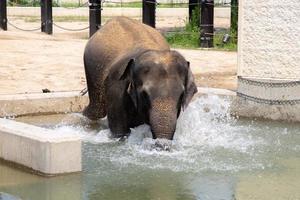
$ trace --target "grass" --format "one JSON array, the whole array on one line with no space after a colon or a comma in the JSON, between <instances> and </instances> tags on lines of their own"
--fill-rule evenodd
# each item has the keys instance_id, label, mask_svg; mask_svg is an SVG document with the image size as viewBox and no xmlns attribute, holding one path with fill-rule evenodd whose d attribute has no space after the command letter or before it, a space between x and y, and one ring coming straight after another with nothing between
<instances>
[{"instance_id":1,"label":"grass","mask_svg":"<svg viewBox=\"0 0 300 200\"><path fill-rule=\"evenodd\" d=\"M165 34L165 37L168 42L171 46L171 47L178 48L199 48L200 46L200 33L201 31L198 25L200 22L200 12L196 12L200 9L198 8L197 8L193 11L192 15L192 19L186 25L183 30L178 29L173 32ZM212 49L223 50L236 51L237 49L237 41L236 37L231 37L229 41L226 43L223 42L223 38L225 34L230 32L230 30L220 30L222 31L215 32L214 39L214 48ZM237 35L235 34L228 34L231 35Z\"/></svg>"},{"instance_id":2,"label":"grass","mask_svg":"<svg viewBox=\"0 0 300 200\"><path fill-rule=\"evenodd\" d=\"M9 2L8 0L8 5L10 6L14 6L31 7L40 7L40 0L10 0ZM82 6L82 4L78 5L80 4L78 2L74 3L70 2L63 2L59 4L55 1L53 1L52 4L53 7L63 7L72 8L76 8L80 6Z\"/></svg>"},{"instance_id":3,"label":"grass","mask_svg":"<svg viewBox=\"0 0 300 200\"><path fill-rule=\"evenodd\" d=\"M53 20L56 22L88 22L89 20L88 16L53 16ZM20 16L20 18L24 19L25 22L39 22L41 20L39 16Z\"/></svg>"},{"instance_id":4,"label":"grass","mask_svg":"<svg viewBox=\"0 0 300 200\"><path fill-rule=\"evenodd\" d=\"M40 1L38 0L11 0L9 1L8 2L8 6L18 6L31 7L35 7L40 6Z\"/></svg>"},{"instance_id":5,"label":"grass","mask_svg":"<svg viewBox=\"0 0 300 200\"><path fill-rule=\"evenodd\" d=\"M39 7L40 5L40 0L12 0L8 2L10 6L23 6L28 7L32 6L35 7ZM104 3L104 7L119 7L138 8L142 8L142 1L138 1L136 2L112 3L106 2L108 3ZM159 3L157 6L157 8L187 8L188 6L188 4L184 3L183 4L177 3L171 4L173 3ZM83 5L76 2L62 2L59 4L55 1L53 1L53 7L58 7L75 8L81 6ZM224 7L224 5L215 3L215 7Z\"/></svg>"},{"instance_id":6,"label":"grass","mask_svg":"<svg viewBox=\"0 0 300 200\"><path fill-rule=\"evenodd\" d=\"M223 31L217 32L215 36L214 37L214 49L223 50L233 51L237 51L237 38L236 34L230 33L230 30L227 30ZM223 38L225 34L229 34L231 37L228 43L223 43Z\"/></svg>"},{"instance_id":7,"label":"grass","mask_svg":"<svg viewBox=\"0 0 300 200\"><path fill-rule=\"evenodd\" d=\"M174 32L165 34L165 37L169 44L174 48L190 48L194 49L200 47L199 43L199 39L200 33L198 32L191 32L179 31L179 30ZM228 31L224 32L221 32L217 33L214 37L214 48L211 49L217 50L236 51L237 49L237 42L235 38L231 38L229 42L227 43L223 43L223 35L230 32Z\"/></svg>"},{"instance_id":8,"label":"grass","mask_svg":"<svg viewBox=\"0 0 300 200\"><path fill-rule=\"evenodd\" d=\"M61 7L72 8L76 8L82 6L84 5L78 3L77 1L76 3L70 2L62 2L59 4L55 1L53 1L52 4L53 7Z\"/></svg>"},{"instance_id":9,"label":"grass","mask_svg":"<svg viewBox=\"0 0 300 200\"><path fill-rule=\"evenodd\" d=\"M198 48L199 46L199 32L192 31L180 30L179 29L175 31L167 33L164 35L167 41L172 47L177 48Z\"/></svg>"},{"instance_id":10,"label":"grass","mask_svg":"<svg viewBox=\"0 0 300 200\"><path fill-rule=\"evenodd\" d=\"M200 32L198 31L192 31L186 28L183 30L177 29L176 31L167 33L164 35L169 44L174 48L190 48L194 49L196 48L200 48L199 38L200 36ZM214 38L214 46L212 49L218 50L235 51L237 50L237 41L236 37L231 37L228 43L223 43L223 38L226 33L228 34L231 32L228 30L224 30L222 31L216 32Z\"/></svg>"},{"instance_id":11,"label":"grass","mask_svg":"<svg viewBox=\"0 0 300 200\"><path fill-rule=\"evenodd\" d=\"M106 3L105 2L104 7L120 7L137 8L142 8L142 2L126 2L122 3ZM186 8L189 6L186 4L177 4L163 3L159 3L157 6L157 8Z\"/></svg>"},{"instance_id":12,"label":"grass","mask_svg":"<svg viewBox=\"0 0 300 200\"><path fill-rule=\"evenodd\" d=\"M116 3L111 3L107 2L109 3L104 3L104 7L121 7L136 8L142 8L142 2L132 2Z\"/></svg>"},{"instance_id":13,"label":"grass","mask_svg":"<svg viewBox=\"0 0 300 200\"><path fill-rule=\"evenodd\" d=\"M182 29L177 28L174 32L170 32L165 34L164 35L167 41L172 47L177 48L199 48L200 46L199 40L200 34L200 30L198 26L200 18L200 13L198 12L199 8L196 8L193 12L192 16L192 20L186 24L186 26ZM228 30L223 30L221 31L215 32L214 41L214 48L211 49L223 50L236 51L237 49L237 43L236 34L232 33L228 35L233 35L227 43L223 43L223 36L231 32ZM54 21L57 22L83 22L81 21L87 22L89 17L85 16L54 16ZM122 3L122 7L142 7L142 2L129 2L127 3ZM25 22L36 22L40 21L40 17L31 16L31 17L26 16L22 16ZM78 6L78 4L72 4L68 3L61 6L67 6L74 7ZM121 6L117 4L108 4L107 7L111 6L112 7ZM170 6L170 4L161 4L157 6L165 7Z\"/></svg>"},{"instance_id":14,"label":"grass","mask_svg":"<svg viewBox=\"0 0 300 200\"><path fill-rule=\"evenodd\" d=\"M138 1L140 2L134 2L114 3L108 3L110 2L104 3L104 7L117 7L138 8L142 8L142 1ZM11 6L16 6L35 7L39 7L40 5L40 1L38 0L17 0L19 1L11 2L8 4ZM77 3L67 2L63 2L59 4L56 3L58 2L53 1L52 5L54 6L52 7L59 7L72 8L76 8L80 6L82 6ZM189 6L186 4L177 4L163 3L159 3L157 6L157 8L186 8Z\"/></svg>"}]
</instances>

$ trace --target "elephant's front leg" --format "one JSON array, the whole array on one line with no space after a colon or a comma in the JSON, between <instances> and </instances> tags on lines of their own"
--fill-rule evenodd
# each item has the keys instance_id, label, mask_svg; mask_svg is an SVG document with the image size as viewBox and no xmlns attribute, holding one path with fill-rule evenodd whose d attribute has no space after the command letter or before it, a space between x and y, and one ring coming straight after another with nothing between
<instances>
[{"instance_id":1,"label":"elephant's front leg","mask_svg":"<svg viewBox=\"0 0 300 200\"><path fill-rule=\"evenodd\" d=\"M112 136L117 138L119 137L128 136L130 131L131 118L133 117L128 112L128 107L130 103L130 97L124 91L124 83L115 83L108 87L106 98L107 96L107 115L108 119L109 127L112 133Z\"/></svg>"},{"instance_id":2,"label":"elephant's front leg","mask_svg":"<svg viewBox=\"0 0 300 200\"><path fill-rule=\"evenodd\" d=\"M108 123L113 137L117 138L127 136L129 135L130 129L127 119L126 113L125 113L116 107L111 107L109 106L107 115L108 119Z\"/></svg>"}]
</instances>

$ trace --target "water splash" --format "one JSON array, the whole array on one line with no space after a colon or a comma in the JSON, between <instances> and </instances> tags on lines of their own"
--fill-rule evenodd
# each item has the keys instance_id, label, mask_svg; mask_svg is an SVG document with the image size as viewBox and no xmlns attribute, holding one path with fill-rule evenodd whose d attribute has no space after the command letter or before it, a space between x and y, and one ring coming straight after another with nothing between
<instances>
[{"instance_id":1,"label":"water splash","mask_svg":"<svg viewBox=\"0 0 300 200\"><path fill-rule=\"evenodd\" d=\"M95 166L108 162L116 166L121 167L138 166L143 168L158 169L166 169L174 171L190 171L194 172L209 171L224 171L233 172L243 170L263 169L272 166L272 162L266 158L264 151L270 151L276 140L277 147L281 145L282 136L288 137L290 134L287 128L280 128L276 130L273 128L259 127L254 123L242 123L230 116L230 101L214 95L209 95L206 97L201 97L191 103L187 109L182 113L178 119L177 126L173 141L163 140L153 140L149 125L144 125L131 129L131 134L125 142L120 142L116 139L112 139L109 129L105 129L98 132L93 131L86 133L82 127L73 127L75 134L81 134L83 139L87 144L85 145L87 157L94 162L99 162ZM268 132L274 132L274 129L278 138L268 137ZM72 131L72 127L59 127L68 131ZM300 149L296 147L292 149ZM87 145L94 144L93 146Z\"/></svg>"}]
</instances>

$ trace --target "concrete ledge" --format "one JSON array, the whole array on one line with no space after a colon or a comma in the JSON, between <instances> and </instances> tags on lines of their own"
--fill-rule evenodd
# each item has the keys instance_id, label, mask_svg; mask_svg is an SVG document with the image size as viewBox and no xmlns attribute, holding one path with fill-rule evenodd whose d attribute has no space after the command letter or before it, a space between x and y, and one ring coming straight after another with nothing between
<instances>
[{"instance_id":1,"label":"concrete ledge","mask_svg":"<svg viewBox=\"0 0 300 200\"><path fill-rule=\"evenodd\" d=\"M6 119L0 119L0 158L22 165L37 171L45 175L54 175L81 171L81 141L79 137L60 132L42 128Z\"/></svg>"},{"instance_id":2,"label":"concrete ledge","mask_svg":"<svg viewBox=\"0 0 300 200\"><path fill-rule=\"evenodd\" d=\"M238 80L237 97L232 103L231 107L233 113L239 116L261 118L275 120L283 120L287 121L300 122L300 79L288 79L262 78L252 77L238 76Z\"/></svg>"},{"instance_id":3,"label":"concrete ledge","mask_svg":"<svg viewBox=\"0 0 300 200\"><path fill-rule=\"evenodd\" d=\"M245 99L241 97L236 96L232 102L231 103L231 114L238 116L250 118L258 118L274 120L286 121L295 122L300 122L300 104L292 105L271 105L267 104L259 103Z\"/></svg>"},{"instance_id":4,"label":"concrete ledge","mask_svg":"<svg viewBox=\"0 0 300 200\"><path fill-rule=\"evenodd\" d=\"M61 113L81 112L88 103L88 95L82 96L79 95L79 90L74 92L66 92L38 94L30 94L8 95L0 95L0 117L14 117L30 115L37 115ZM239 116L261 118L275 120L300 121L300 105L271 105L258 103L247 100L237 96L235 92L229 90L216 88L204 88L198 87L198 93L194 95L194 99L200 96L212 94L228 98L231 102L231 114Z\"/></svg>"},{"instance_id":5,"label":"concrete ledge","mask_svg":"<svg viewBox=\"0 0 300 200\"><path fill-rule=\"evenodd\" d=\"M0 158L9 161L20 164L37 171L45 175L52 175L75 172L81 171L81 139L76 136L43 128L40 128L35 126L0 118ZM40 94L4 95L0 95L0 116L5 117L25 115L31 115L55 113L81 112L88 102L88 96L79 96L79 91L75 92L52 93ZM269 105L253 102L237 96L235 92L229 90L213 88L198 88L198 92L193 99L203 95L217 95L230 101L231 109L231 114L238 116L276 120L300 121L300 105Z\"/></svg>"},{"instance_id":6,"label":"concrete ledge","mask_svg":"<svg viewBox=\"0 0 300 200\"><path fill-rule=\"evenodd\" d=\"M13 117L25 115L36 115L56 113L81 112L88 103L88 95L82 96L79 95L80 91L74 91L72 92L68 92L46 93L26 94L8 95L0 95L0 117Z\"/></svg>"},{"instance_id":7,"label":"concrete ledge","mask_svg":"<svg viewBox=\"0 0 300 200\"><path fill-rule=\"evenodd\" d=\"M287 79L272 79L266 78L264 79L260 78L246 77L242 77L238 76L238 87L237 89L238 93L257 98L270 100L275 101L300 101L300 79L295 80Z\"/></svg>"},{"instance_id":8,"label":"concrete ledge","mask_svg":"<svg viewBox=\"0 0 300 200\"><path fill-rule=\"evenodd\" d=\"M212 88L202 88L198 87L198 92L194 98L196 98L200 96L212 94L217 95L221 97L226 97L230 102L230 111L232 115L240 117L253 118L258 118L262 119L275 120L295 122L300 122L300 104L292 105L271 105L262 103L258 103L250 100L245 99L236 95L236 92L224 89Z\"/></svg>"},{"instance_id":9,"label":"concrete ledge","mask_svg":"<svg viewBox=\"0 0 300 200\"><path fill-rule=\"evenodd\" d=\"M236 96L236 92L230 90L217 88L210 88L198 87L198 92L195 96L197 97L199 95L205 95L212 94L220 96Z\"/></svg>"}]
</instances>

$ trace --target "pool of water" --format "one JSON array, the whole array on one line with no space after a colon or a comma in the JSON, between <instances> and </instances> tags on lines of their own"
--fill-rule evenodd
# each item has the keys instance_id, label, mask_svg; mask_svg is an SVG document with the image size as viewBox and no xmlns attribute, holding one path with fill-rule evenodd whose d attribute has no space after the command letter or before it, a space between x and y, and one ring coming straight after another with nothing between
<instances>
[{"instance_id":1,"label":"pool of water","mask_svg":"<svg viewBox=\"0 0 300 200\"><path fill-rule=\"evenodd\" d=\"M300 199L300 124L291 123L236 119L229 115L230 103L226 100L212 95L207 97L202 97L192 102L185 112L179 117L175 136L172 142L160 141L169 147L169 151L164 151L156 147L155 140L151 139L151 133L147 124L132 129L132 134L124 141L110 138L110 134L105 119L92 124L80 114L76 114L22 118L16 120L79 135L83 140L83 172L69 175L47 178L27 173L0 161L0 191L25 200L95 199L114 200L120 199L137 200L219 200L248 199Z\"/></svg>"}]
</instances>

